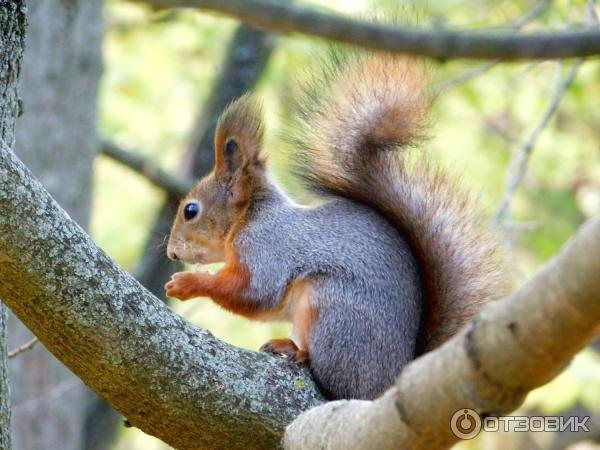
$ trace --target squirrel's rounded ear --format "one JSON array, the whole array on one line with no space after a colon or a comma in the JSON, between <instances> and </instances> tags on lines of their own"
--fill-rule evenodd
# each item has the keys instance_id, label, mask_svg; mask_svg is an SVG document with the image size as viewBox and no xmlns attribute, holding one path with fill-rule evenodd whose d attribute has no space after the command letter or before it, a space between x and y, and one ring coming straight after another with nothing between
<instances>
[{"instance_id":1,"label":"squirrel's rounded ear","mask_svg":"<svg viewBox=\"0 0 600 450\"><path fill-rule=\"evenodd\" d=\"M237 171L249 166L259 167L263 166L260 153L263 141L262 111L258 102L249 95L245 95L229 105L222 114L217 125L215 136L215 175L225 177L230 177Z\"/></svg>"}]
</instances>

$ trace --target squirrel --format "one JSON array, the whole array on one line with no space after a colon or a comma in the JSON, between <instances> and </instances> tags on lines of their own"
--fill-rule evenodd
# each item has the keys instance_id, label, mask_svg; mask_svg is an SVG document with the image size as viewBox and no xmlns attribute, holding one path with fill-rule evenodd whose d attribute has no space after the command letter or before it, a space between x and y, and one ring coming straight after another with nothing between
<instances>
[{"instance_id":1,"label":"squirrel","mask_svg":"<svg viewBox=\"0 0 600 450\"><path fill-rule=\"evenodd\" d=\"M184 300L205 295L228 311L256 320L281 320L293 323L293 339L273 339L261 347L260 351L285 355L291 361L308 364L318 386L327 398L375 399L391 386L407 362L445 342L478 311L483 302L503 296L506 288L504 272L497 259L498 241L485 227L469 195L412 149L422 136L432 101L425 64L413 58L382 52L366 52L347 55L333 54L321 70L314 71L300 97L293 155L293 172L325 201L315 206L297 205L268 177L263 147L262 107L249 93L230 104L222 114L215 131L215 167L181 202L169 237L167 252L170 259L193 263L225 262L215 274L200 271L175 273L165 287L168 296Z\"/></svg>"}]
</instances>

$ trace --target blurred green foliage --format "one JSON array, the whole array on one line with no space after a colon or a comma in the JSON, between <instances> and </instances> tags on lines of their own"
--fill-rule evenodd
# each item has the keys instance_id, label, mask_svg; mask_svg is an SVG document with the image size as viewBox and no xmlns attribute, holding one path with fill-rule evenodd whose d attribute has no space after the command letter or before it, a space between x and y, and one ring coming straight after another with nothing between
<instances>
[{"instance_id":1,"label":"blurred green foliage","mask_svg":"<svg viewBox=\"0 0 600 450\"><path fill-rule=\"evenodd\" d=\"M118 0L106 1L105 71L100 97L101 135L147 156L166 169L174 171L189 141L195 119L209 93L223 53L236 23L230 19L187 11L156 12ZM512 263L526 276L533 274L572 235L585 218L600 211L600 65L596 59L583 65L560 105L559 110L536 143L525 178L514 196L511 210L515 224L510 235ZM505 187L508 162L543 115L560 79L573 61L500 64L444 92L434 106L429 140L423 146L441 166L461 177L463 184L477 195L490 218L498 206ZM103 157L97 160L92 234L109 254L128 269L133 269L163 199L162 193L143 178ZM324 43L303 37L282 37L257 90L266 107L267 147L273 171L284 186L300 201L310 200L285 173L285 145L280 138L294 90L294 81L313 60L315 50ZM412 4L410 15L424 25L445 25L466 28L504 30L538 3L527 1L475 0L464 2L445 0ZM552 414L579 402L598 411L600 407L600 365L597 354L587 350L556 380L531 395L527 406ZM271 337L285 336L290 332L287 325L252 323L218 309L211 301L201 299L176 306L183 316L233 344L254 349ZM586 1L554 1L527 29L579 27L586 22ZM486 62L451 61L445 64L432 64L433 84L440 85ZM373 11L365 0L312 2L311 6L360 16L362 11ZM117 448L163 448L158 444L138 440L141 433L128 430ZM484 436L464 445L468 448L503 448L492 437ZM378 12L390 7L390 2L378 2Z\"/></svg>"}]
</instances>

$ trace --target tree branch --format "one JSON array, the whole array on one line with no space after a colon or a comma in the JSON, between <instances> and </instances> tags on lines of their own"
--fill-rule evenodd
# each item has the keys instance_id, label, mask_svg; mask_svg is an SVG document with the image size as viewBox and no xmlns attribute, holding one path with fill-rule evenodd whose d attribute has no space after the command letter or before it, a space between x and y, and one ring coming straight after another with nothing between
<instances>
[{"instance_id":1,"label":"tree branch","mask_svg":"<svg viewBox=\"0 0 600 450\"><path fill-rule=\"evenodd\" d=\"M0 144L0 297L49 349L93 389L126 416L133 425L179 449L216 448L273 448L278 444L285 426L302 411L323 401L307 371L282 359L237 348L224 344L209 333L187 323L144 289L128 274L116 266L63 211L6 145Z\"/></svg>"},{"instance_id":2,"label":"tree branch","mask_svg":"<svg viewBox=\"0 0 600 450\"><path fill-rule=\"evenodd\" d=\"M562 98L575 78L581 65L582 65L585 59L578 59L571 67L565 78L560 78L555 91L544 114L539 122L535 127L527 140L511 160L509 167L506 190L494 216L493 223L504 223L508 222L509 210L513 195L525 175L528 166L529 158L539 136L546 127L558 108ZM587 26L592 27L598 23L598 18L595 11L595 4L594 0L588 0Z\"/></svg>"},{"instance_id":3,"label":"tree branch","mask_svg":"<svg viewBox=\"0 0 600 450\"><path fill-rule=\"evenodd\" d=\"M494 67L503 61L499 59L494 59L494 60L486 62L476 67L472 67L463 73L441 83L435 87L435 92L437 96L445 93L454 87L488 71L493 67ZM511 24L510 27L512 31L516 32L533 20L539 17L546 9L550 3L550 0L540 0L531 10Z\"/></svg>"},{"instance_id":4,"label":"tree branch","mask_svg":"<svg viewBox=\"0 0 600 450\"><path fill-rule=\"evenodd\" d=\"M476 67L470 68L463 73L441 83L435 88L436 95L440 95L446 92L452 88L486 72L501 62L500 58L486 62ZM511 30L515 32L519 30L542 14L547 8L551 0L541 0L529 11L510 25Z\"/></svg>"},{"instance_id":5,"label":"tree branch","mask_svg":"<svg viewBox=\"0 0 600 450\"><path fill-rule=\"evenodd\" d=\"M376 401L335 401L313 409L297 418L287 429L285 443L287 449L346 448L381 448L444 449L458 440L451 432L450 419L457 410L470 407L481 415L509 413L520 405L529 391L546 383L560 372L575 353L588 344L600 327L600 215L589 221L537 275L510 297L489 304L457 335L440 348L421 357L404 369L394 386Z\"/></svg>"},{"instance_id":6,"label":"tree branch","mask_svg":"<svg viewBox=\"0 0 600 450\"><path fill-rule=\"evenodd\" d=\"M187 8L197 8L224 14L251 25L283 33L297 33L324 38L338 42L358 45L364 47L425 56L444 61L457 58L514 60L521 59L550 59L591 56L600 54L600 30L551 32L523 35L433 29L428 30L371 23L311 10L296 5L265 0L131 0L137 3L145 3L156 9L180 7Z\"/></svg>"},{"instance_id":7,"label":"tree branch","mask_svg":"<svg viewBox=\"0 0 600 450\"><path fill-rule=\"evenodd\" d=\"M185 197L192 186L194 182L181 179L170 174L142 155L133 151L125 150L113 143L108 141L103 141L101 147L101 153L131 169L139 174L156 186L166 191L167 194L177 199Z\"/></svg>"},{"instance_id":8,"label":"tree branch","mask_svg":"<svg viewBox=\"0 0 600 450\"><path fill-rule=\"evenodd\" d=\"M575 78L583 60L579 59L573 64L564 78L560 78L555 91L542 117L533 130L526 141L515 154L510 163L510 167L508 171L508 178L505 192L494 216L493 223L501 223L505 221L513 195L525 175L528 165L530 155L533 150L539 136L546 127L557 110L561 100Z\"/></svg>"},{"instance_id":9,"label":"tree branch","mask_svg":"<svg viewBox=\"0 0 600 450\"><path fill-rule=\"evenodd\" d=\"M36 337L35 337L30 340L21 346L13 350L8 353L8 358L10 359L14 358L27 351L33 348L39 341L40 340Z\"/></svg>"}]
</instances>

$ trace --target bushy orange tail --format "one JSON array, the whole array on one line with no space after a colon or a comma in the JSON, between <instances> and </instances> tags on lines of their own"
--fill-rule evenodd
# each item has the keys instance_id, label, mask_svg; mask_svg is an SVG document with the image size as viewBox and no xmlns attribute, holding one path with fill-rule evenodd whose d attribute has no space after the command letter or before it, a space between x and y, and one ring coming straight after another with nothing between
<instances>
[{"instance_id":1,"label":"bushy orange tail","mask_svg":"<svg viewBox=\"0 0 600 450\"><path fill-rule=\"evenodd\" d=\"M464 192L437 170L430 167L421 153L415 154L410 149L422 135L431 100L427 90L428 77L424 65L412 58L382 53L356 53L346 57L338 53L328 58L322 71L310 79L305 89L305 98L300 102L301 120L299 136L296 140L295 171L312 189L322 194L350 198L369 205L393 222L409 242L420 263L426 298L418 348L420 353L436 347L451 336L476 313L482 303L504 295L506 285L503 273L496 261L497 242L494 236L482 227L481 219Z\"/></svg>"}]
</instances>

